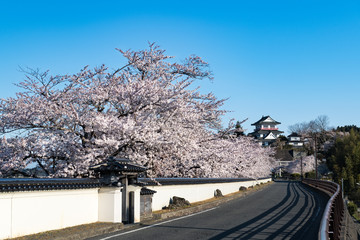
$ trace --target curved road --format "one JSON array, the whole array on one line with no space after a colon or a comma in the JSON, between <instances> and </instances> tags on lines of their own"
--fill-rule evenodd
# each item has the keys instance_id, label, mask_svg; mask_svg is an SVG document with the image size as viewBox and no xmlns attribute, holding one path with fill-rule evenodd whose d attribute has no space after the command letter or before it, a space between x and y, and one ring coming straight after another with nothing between
<instances>
[{"instance_id":1,"label":"curved road","mask_svg":"<svg viewBox=\"0 0 360 240\"><path fill-rule=\"evenodd\" d=\"M305 240L317 239L318 230L324 209L328 200L328 196L309 187L297 182L287 182L277 182L262 190L241 198L230 201L216 208L199 213L167 221L153 225L144 225L134 230L122 231L97 237L91 239L137 239L207 239L211 240L220 239L298 239Z\"/></svg>"}]
</instances>

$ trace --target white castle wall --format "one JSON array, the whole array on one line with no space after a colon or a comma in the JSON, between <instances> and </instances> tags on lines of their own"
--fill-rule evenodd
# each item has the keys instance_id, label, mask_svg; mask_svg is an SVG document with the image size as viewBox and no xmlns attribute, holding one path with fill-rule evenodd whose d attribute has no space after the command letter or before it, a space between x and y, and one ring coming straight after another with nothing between
<instances>
[{"instance_id":1,"label":"white castle wall","mask_svg":"<svg viewBox=\"0 0 360 240\"><path fill-rule=\"evenodd\" d=\"M73 226L101 221L114 222L121 222L121 201L116 200L121 198L120 188L100 191L97 187L90 189L62 190L35 191L0 193L0 239L10 238Z\"/></svg>"},{"instance_id":2,"label":"white castle wall","mask_svg":"<svg viewBox=\"0 0 360 240\"><path fill-rule=\"evenodd\" d=\"M152 207L153 211L161 210L164 207L169 205L170 199L174 196L185 198L187 200L191 203L206 200L214 197L214 193L216 189L220 189L223 195L232 193L237 192L241 186L247 187L257 185L255 184L265 183L271 181L271 178L265 178L267 179L255 180L243 181L239 182L219 183L194 184L174 185L147 186L147 188L157 191L158 192L154 194L153 199Z\"/></svg>"}]
</instances>

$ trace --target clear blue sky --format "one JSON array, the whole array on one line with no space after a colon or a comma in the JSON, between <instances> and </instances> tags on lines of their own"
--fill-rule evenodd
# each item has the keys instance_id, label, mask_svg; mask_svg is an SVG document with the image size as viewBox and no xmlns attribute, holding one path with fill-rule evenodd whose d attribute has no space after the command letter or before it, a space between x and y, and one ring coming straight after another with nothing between
<instances>
[{"instance_id":1,"label":"clear blue sky","mask_svg":"<svg viewBox=\"0 0 360 240\"><path fill-rule=\"evenodd\" d=\"M287 134L287 126L300 122L313 120L320 115L328 115L331 126L355 124L360 127L360 1L317 1L313 0L291 1L117 1L11 1L1 0L0 5L0 98L13 97L18 89L13 84L23 79L23 73L19 72L19 66L49 70L53 74L75 73L87 64L93 67L105 64L114 68L125 62L115 48L140 50L147 47L147 41L155 42L167 51L167 53L181 59L191 54L197 54L209 62L215 78L213 82L200 82L203 91L211 91L220 98L229 98L224 108L232 111L224 119L250 119L243 125L250 133L252 129L251 124L267 114L282 123L279 127Z\"/></svg>"}]
</instances>

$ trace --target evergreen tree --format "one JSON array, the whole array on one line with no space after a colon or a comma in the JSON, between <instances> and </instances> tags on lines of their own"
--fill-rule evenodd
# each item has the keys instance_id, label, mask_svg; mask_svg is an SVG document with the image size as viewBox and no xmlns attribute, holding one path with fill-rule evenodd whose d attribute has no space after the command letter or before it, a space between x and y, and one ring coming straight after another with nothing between
<instances>
[{"instance_id":1,"label":"evergreen tree","mask_svg":"<svg viewBox=\"0 0 360 240\"><path fill-rule=\"evenodd\" d=\"M235 131L234 131L236 135L236 137L242 136L246 135L244 133L243 127L242 129L241 123L245 122L244 121L240 122L241 121L237 121L235 127Z\"/></svg>"},{"instance_id":2,"label":"evergreen tree","mask_svg":"<svg viewBox=\"0 0 360 240\"><path fill-rule=\"evenodd\" d=\"M329 161L328 164L329 168L333 171L334 175L334 180L340 184L342 178L344 181L344 190L349 194L356 191L357 185L360 181L360 132L357 131L356 128L346 128L351 130L348 135L338 135L334 145L328 153L328 157Z\"/></svg>"}]
</instances>

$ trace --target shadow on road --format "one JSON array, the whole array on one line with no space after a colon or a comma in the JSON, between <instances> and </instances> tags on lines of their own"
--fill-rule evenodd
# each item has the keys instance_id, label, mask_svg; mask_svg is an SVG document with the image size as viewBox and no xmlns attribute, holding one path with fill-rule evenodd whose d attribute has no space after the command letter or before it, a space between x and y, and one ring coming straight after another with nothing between
<instances>
[{"instance_id":1,"label":"shadow on road","mask_svg":"<svg viewBox=\"0 0 360 240\"><path fill-rule=\"evenodd\" d=\"M318 204L318 203L308 189L305 189L301 183L295 182L287 182L287 193L283 199L278 204L261 214L255 217L250 220L210 238L210 240L223 239L240 239L244 240L257 238L260 234L262 239L314 239L312 236L317 235L318 223L315 227L315 232L310 232L308 231L314 227L314 218L319 217L319 211L314 211ZM285 224L283 219L285 216L289 217L292 210L299 207L300 192L302 198L304 198L302 206L295 214L291 214L291 217ZM299 221L300 216L304 221Z\"/></svg>"},{"instance_id":2,"label":"shadow on road","mask_svg":"<svg viewBox=\"0 0 360 240\"><path fill-rule=\"evenodd\" d=\"M183 222L178 221L173 223L169 223L158 225L148 229L141 237L138 235L126 235L126 239L208 239L212 240L223 239L239 239L243 240L256 239L317 239L317 236L323 211L326 205L328 198L326 195L298 182L290 181L283 181L274 183L271 188L258 194L251 195L243 199L237 200L213 211L197 215L195 218L184 218Z\"/></svg>"}]
</instances>

